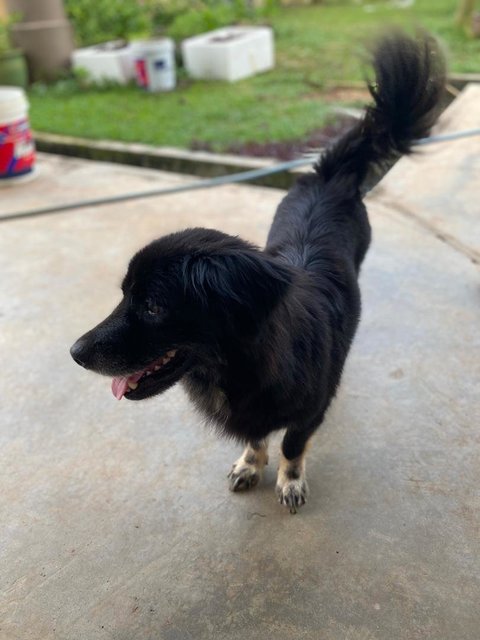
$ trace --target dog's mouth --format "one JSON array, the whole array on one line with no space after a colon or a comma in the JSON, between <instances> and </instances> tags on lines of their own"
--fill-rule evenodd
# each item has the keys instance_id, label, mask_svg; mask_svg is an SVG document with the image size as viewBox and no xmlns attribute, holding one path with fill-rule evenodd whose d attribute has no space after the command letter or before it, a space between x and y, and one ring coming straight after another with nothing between
<instances>
[{"instance_id":1,"label":"dog's mouth","mask_svg":"<svg viewBox=\"0 0 480 640\"><path fill-rule=\"evenodd\" d=\"M179 353L178 356L176 348L168 351L162 356L148 365L147 367L128 376L122 376L113 378L111 387L113 395L119 400L125 397L129 399L141 399L157 393L166 388L175 381L176 375L184 360Z\"/></svg>"}]
</instances>

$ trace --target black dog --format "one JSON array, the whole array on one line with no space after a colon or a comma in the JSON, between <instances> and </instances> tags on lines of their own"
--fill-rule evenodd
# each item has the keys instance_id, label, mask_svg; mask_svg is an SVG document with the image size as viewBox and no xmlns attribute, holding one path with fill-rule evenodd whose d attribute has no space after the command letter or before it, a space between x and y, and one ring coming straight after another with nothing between
<instances>
[{"instance_id":1,"label":"black dog","mask_svg":"<svg viewBox=\"0 0 480 640\"><path fill-rule=\"evenodd\" d=\"M427 135L435 120L444 84L444 64L439 50L428 37L412 38L396 33L385 37L376 48L373 61L377 80L369 88L375 103L368 108L363 119L318 160L313 174L301 177L279 206L264 252L237 237L204 228L190 229L155 240L132 258L122 286L124 298L110 316L74 344L70 352L78 364L105 375L115 376L112 387L115 397L139 400L161 393L181 379L192 400L221 431L246 443L246 449L229 474L232 491L255 486L267 461L267 435L285 427L277 483L278 499L294 513L306 500L305 453L307 441L319 426L336 391L360 315L359 270L370 242L370 226L361 196L376 170L377 178L401 155L409 152L413 140Z\"/></svg>"}]
</instances>

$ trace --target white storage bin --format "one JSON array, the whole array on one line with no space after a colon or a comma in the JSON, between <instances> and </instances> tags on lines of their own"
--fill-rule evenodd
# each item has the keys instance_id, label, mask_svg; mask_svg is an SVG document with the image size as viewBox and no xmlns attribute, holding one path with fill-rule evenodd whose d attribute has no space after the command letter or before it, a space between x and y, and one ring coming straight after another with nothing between
<instances>
[{"instance_id":1,"label":"white storage bin","mask_svg":"<svg viewBox=\"0 0 480 640\"><path fill-rule=\"evenodd\" d=\"M122 84L126 84L130 81L135 78L135 72L134 63L131 45L113 41L103 44L75 50L72 55L72 64L75 69L83 69L87 71L90 79L96 82L109 81L113 81Z\"/></svg>"},{"instance_id":2,"label":"white storage bin","mask_svg":"<svg viewBox=\"0 0 480 640\"><path fill-rule=\"evenodd\" d=\"M168 38L161 38L161 39L133 42L132 46L136 75L137 84L141 87L152 92L174 90L176 83L175 48L174 41Z\"/></svg>"},{"instance_id":3,"label":"white storage bin","mask_svg":"<svg viewBox=\"0 0 480 640\"><path fill-rule=\"evenodd\" d=\"M182 44L182 52L184 63L188 73L193 77L199 79L215 79L233 82L273 68L274 64L274 50L273 31L267 27L248 27L239 26L220 29L187 39Z\"/></svg>"}]
</instances>

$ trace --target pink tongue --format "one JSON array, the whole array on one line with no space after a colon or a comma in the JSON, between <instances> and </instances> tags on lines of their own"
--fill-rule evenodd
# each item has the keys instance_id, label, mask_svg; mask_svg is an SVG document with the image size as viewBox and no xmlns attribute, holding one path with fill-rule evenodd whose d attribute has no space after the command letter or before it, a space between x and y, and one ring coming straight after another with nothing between
<instances>
[{"instance_id":1,"label":"pink tongue","mask_svg":"<svg viewBox=\"0 0 480 640\"><path fill-rule=\"evenodd\" d=\"M136 383L140 379L143 374L143 370L127 377L117 377L113 378L111 387L113 395L115 396L117 400L121 400L129 388L128 384L129 382Z\"/></svg>"}]
</instances>

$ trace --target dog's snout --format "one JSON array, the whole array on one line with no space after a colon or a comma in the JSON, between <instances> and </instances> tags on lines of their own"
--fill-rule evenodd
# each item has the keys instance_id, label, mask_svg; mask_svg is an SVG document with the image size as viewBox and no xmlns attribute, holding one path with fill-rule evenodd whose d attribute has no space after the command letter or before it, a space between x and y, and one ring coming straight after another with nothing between
<instances>
[{"instance_id":1,"label":"dog's snout","mask_svg":"<svg viewBox=\"0 0 480 640\"><path fill-rule=\"evenodd\" d=\"M78 339L70 349L70 353L75 362L81 366L86 367L86 341L82 338Z\"/></svg>"}]
</instances>

